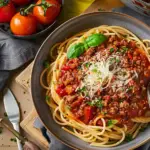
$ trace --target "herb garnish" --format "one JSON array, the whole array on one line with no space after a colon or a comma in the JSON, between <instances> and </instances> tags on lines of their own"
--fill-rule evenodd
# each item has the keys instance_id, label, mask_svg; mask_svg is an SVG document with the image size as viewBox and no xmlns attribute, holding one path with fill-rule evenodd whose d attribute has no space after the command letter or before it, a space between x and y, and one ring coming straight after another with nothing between
<instances>
[{"instance_id":1,"label":"herb garnish","mask_svg":"<svg viewBox=\"0 0 150 150\"><path fill-rule=\"evenodd\" d=\"M4 117L8 117L8 116L6 112L4 112Z\"/></svg>"},{"instance_id":2,"label":"herb garnish","mask_svg":"<svg viewBox=\"0 0 150 150\"><path fill-rule=\"evenodd\" d=\"M121 35L125 38L127 38L127 35Z\"/></svg>"},{"instance_id":3,"label":"herb garnish","mask_svg":"<svg viewBox=\"0 0 150 150\"><path fill-rule=\"evenodd\" d=\"M3 131L3 127L0 127L0 133L1 135Z\"/></svg>"},{"instance_id":4,"label":"herb garnish","mask_svg":"<svg viewBox=\"0 0 150 150\"><path fill-rule=\"evenodd\" d=\"M125 141L129 142L132 141L132 135L131 134L127 134L125 138Z\"/></svg>"},{"instance_id":5,"label":"herb garnish","mask_svg":"<svg viewBox=\"0 0 150 150\"><path fill-rule=\"evenodd\" d=\"M107 125L107 126L111 126L117 123L119 121L115 120L108 120Z\"/></svg>"},{"instance_id":6,"label":"herb garnish","mask_svg":"<svg viewBox=\"0 0 150 150\"><path fill-rule=\"evenodd\" d=\"M46 59L43 64L44 67L47 68L49 67L49 63Z\"/></svg>"},{"instance_id":7,"label":"herb garnish","mask_svg":"<svg viewBox=\"0 0 150 150\"><path fill-rule=\"evenodd\" d=\"M132 86L131 85L128 89L128 91L132 91L134 87Z\"/></svg>"},{"instance_id":8,"label":"herb garnish","mask_svg":"<svg viewBox=\"0 0 150 150\"><path fill-rule=\"evenodd\" d=\"M116 63L118 63L120 62L120 60L116 58L115 62L116 60Z\"/></svg>"},{"instance_id":9,"label":"herb garnish","mask_svg":"<svg viewBox=\"0 0 150 150\"><path fill-rule=\"evenodd\" d=\"M114 48L110 48L110 51L111 53L114 52Z\"/></svg>"},{"instance_id":10,"label":"herb garnish","mask_svg":"<svg viewBox=\"0 0 150 150\"><path fill-rule=\"evenodd\" d=\"M126 47L121 47L121 51L122 53L126 53L128 50L128 48Z\"/></svg>"},{"instance_id":11,"label":"herb garnish","mask_svg":"<svg viewBox=\"0 0 150 150\"><path fill-rule=\"evenodd\" d=\"M116 63L114 62L119 63L120 61L120 59L116 58L112 58L110 59L111 63Z\"/></svg>"},{"instance_id":12,"label":"herb garnish","mask_svg":"<svg viewBox=\"0 0 150 150\"><path fill-rule=\"evenodd\" d=\"M98 11L105 11L105 9L101 8L99 8Z\"/></svg>"},{"instance_id":13,"label":"herb garnish","mask_svg":"<svg viewBox=\"0 0 150 150\"><path fill-rule=\"evenodd\" d=\"M105 34L98 33L94 33L96 34L93 34L88 37L81 43L76 43L72 45L71 46L68 51L67 54L67 58L71 59L74 58L78 57L91 47L95 47L103 43L107 40L107 36L103 35Z\"/></svg>"},{"instance_id":14,"label":"herb garnish","mask_svg":"<svg viewBox=\"0 0 150 150\"><path fill-rule=\"evenodd\" d=\"M78 88L78 92L85 92L86 91L86 87L85 86L79 89Z\"/></svg>"},{"instance_id":15,"label":"herb garnish","mask_svg":"<svg viewBox=\"0 0 150 150\"><path fill-rule=\"evenodd\" d=\"M69 111L71 108L68 104L66 107Z\"/></svg>"},{"instance_id":16,"label":"herb garnish","mask_svg":"<svg viewBox=\"0 0 150 150\"><path fill-rule=\"evenodd\" d=\"M50 97L47 95L46 94L45 100L48 101L49 101Z\"/></svg>"},{"instance_id":17,"label":"herb garnish","mask_svg":"<svg viewBox=\"0 0 150 150\"><path fill-rule=\"evenodd\" d=\"M95 106L99 108L100 109L102 109L103 105L103 103L102 99L95 99L97 100L93 100L86 103L91 106Z\"/></svg>"},{"instance_id":18,"label":"herb garnish","mask_svg":"<svg viewBox=\"0 0 150 150\"><path fill-rule=\"evenodd\" d=\"M107 112L102 111L101 114L105 116L107 113Z\"/></svg>"},{"instance_id":19,"label":"herb garnish","mask_svg":"<svg viewBox=\"0 0 150 150\"><path fill-rule=\"evenodd\" d=\"M124 101L124 99L119 99L119 101L120 103Z\"/></svg>"},{"instance_id":20,"label":"herb garnish","mask_svg":"<svg viewBox=\"0 0 150 150\"><path fill-rule=\"evenodd\" d=\"M71 59L74 58L78 57L82 54L84 53L85 49L84 44L82 43L77 43L73 45L69 48L69 49L67 53L67 58Z\"/></svg>"},{"instance_id":21,"label":"herb garnish","mask_svg":"<svg viewBox=\"0 0 150 150\"><path fill-rule=\"evenodd\" d=\"M138 131L143 132L144 132L146 128L147 127L143 127Z\"/></svg>"},{"instance_id":22,"label":"herb garnish","mask_svg":"<svg viewBox=\"0 0 150 150\"><path fill-rule=\"evenodd\" d=\"M11 138L10 141L15 142L17 142L16 138Z\"/></svg>"},{"instance_id":23,"label":"herb garnish","mask_svg":"<svg viewBox=\"0 0 150 150\"><path fill-rule=\"evenodd\" d=\"M77 69L80 70L81 70L81 66L78 66Z\"/></svg>"},{"instance_id":24,"label":"herb garnish","mask_svg":"<svg viewBox=\"0 0 150 150\"><path fill-rule=\"evenodd\" d=\"M88 63L85 63L85 66L88 68L90 66L90 62L86 62Z\"/></svg>"},{"instance_id":25,"label":"herb garnish","mask_svg":"<svg viewBox=\"0 0 150 150\"><path fill-rule=\"evenodd\" d=\"M92 68L92 72L95 72L96 74L97 70L95 67L93 70Z\"/></svg>"}]
</instances>

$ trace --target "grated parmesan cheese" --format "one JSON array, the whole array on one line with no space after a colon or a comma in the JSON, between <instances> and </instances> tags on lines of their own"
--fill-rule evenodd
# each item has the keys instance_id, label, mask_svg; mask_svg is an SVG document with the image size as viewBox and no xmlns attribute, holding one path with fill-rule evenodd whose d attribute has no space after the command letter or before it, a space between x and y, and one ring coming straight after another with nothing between
<instances>
[{"instance_id":1,"label":"grated parmesan cheese","mask_svg":"<svg viewBox=\"0 0 150 150\"><path fill-rule=\"evenodd\" d=\"M124 86L128 84L133 78L138 77L138 74L134 71L127 70L126 68L121 68L119 64L122 60L122 56L119 53L111 55L108 57L107 51L105 50L103 57L100 52L94 56L87 62L83 63L81 66L82 71L82 75L83 77L79 86L78 89L80 88L81 89L85 87L87 91L86 90L86 95L88 91L88 96L92 99L97 91L99 90L101 91L111 86L114 93L115 92L122 92L121 95L126 93L125 92ZM90 64L87 69L85 66L86 63ZM115 80L112 79L115 77Z\"/></svg>"}]
</instances>

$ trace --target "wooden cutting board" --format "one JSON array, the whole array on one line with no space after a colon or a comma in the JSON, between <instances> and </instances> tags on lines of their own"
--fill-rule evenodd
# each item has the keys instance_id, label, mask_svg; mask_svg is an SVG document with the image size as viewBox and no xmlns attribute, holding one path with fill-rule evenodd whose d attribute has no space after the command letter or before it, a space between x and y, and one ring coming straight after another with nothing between
<instances>
[{"instance_id":1,"label":"wooden cutting board","mask_svg":"<svg viewBox=\"0 0 150 150\"><path fill-rule=\"evenodd\" d=\"M38 116L34 108L32 110L25 119L21 122L21 126L34 140L43 150L48 150L48 145L49 145L45 138L42 136L41 131L33 126L33 124L35 120L36 116L37 118ZM98 9L110 10L115 7L120 7L124 5L119 1L121 0L95 0L95 1L84 13L84 14L87 13L94 12L98 11ZM29 96L30 94L30 82L32 69L33 63L33 61L26 69L17 76L16 81L16 82L22 86Z\"/></svg>"}]
</instances>

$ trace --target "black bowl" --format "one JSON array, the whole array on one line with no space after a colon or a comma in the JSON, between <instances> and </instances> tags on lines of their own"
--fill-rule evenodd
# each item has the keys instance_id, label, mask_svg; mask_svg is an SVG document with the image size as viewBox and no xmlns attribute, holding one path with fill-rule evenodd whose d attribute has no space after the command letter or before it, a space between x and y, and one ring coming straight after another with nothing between
<instances>
[{"instance_id":1,"label":"black bowl","mask_svg":"<svg viewBox=\"0 0 150 150\"><path fill-rule=\"evenodd\" d=\"M127 15L118 13L110 12L96 12L98 13L93 13L79 16L72 19L71 19L60 26L51 33L44 42L40 48L34 62L31 84L32 96L35 107L40 118L47 129L61 141L69 146L79 150L124 150L133 149L139 146L144 143L150 139L150 126L148 126L144 132L142 132L134 139L131 142L123 143L117 146L109 148L96 147L92 146L76 137L65 131L54 121L49 107L44 100L45 100L45 90L41 87L40 82L40 75L44 68L43 67L43 63L48 57L50 48L56 43L62 41L71 36L84 30L102 25L112 25L121 26L131 31L135 34L141 39L150 39L150 30L149 26L148 26L134 18Z\"/></svg>"}]
</instances>

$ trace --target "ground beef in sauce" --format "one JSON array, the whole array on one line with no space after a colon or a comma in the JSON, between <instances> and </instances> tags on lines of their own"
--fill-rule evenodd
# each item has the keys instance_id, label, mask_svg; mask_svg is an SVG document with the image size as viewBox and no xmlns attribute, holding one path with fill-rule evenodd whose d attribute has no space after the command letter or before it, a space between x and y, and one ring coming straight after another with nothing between
<instances>
[{"instance_id":1,"label":"ground beef in sauce","mask_svg":"<svg viewBox=\"0 0 150 150\"><path fill-rule=\"evenodd\" d=\"M58 87L56 91L61 97L65 97L65 101L66 105L70 106L70 109L76 117L82 121L87 124L92 124L94 119L98 115L102 114L106 120L112 119L116 119L120 125L123 123L127 125L128 127L132 127L133 123L130 119L138 116L144 116L147 110L149 109L146 92L147 84L150 80L150 64L147 58L143 52L137 47L134 41L129 42L123 38L122 39L115 36L110 36L108 40L103 44L94 48L90 48L83 54L78 58L68 59L66 63L62 66L61 71L59 78L59 83ZM111 80L110 86L102 90L98 89L91 100L88 94L88 89L86 93L84 88L80 89L79 87L81 82L84 79L85 75L82 70L84 64L84 71L89 70L90 63L85 63L86 62L95 61L99 61L100 56L106 60L112 56L116 56L116 58L110 67L113 71L114 64L115 64L125 70L124 77L129 76L130 80L128 83L119 89L117 84L114 84L116 80L116 75L114 74ZM102 125L102 121L98 120L97 125ZM91 102L94 99L98 99L98 101L95 101L95 104ZM126 75L126 71L129 73ZM114 85L114 89L112 88Z\"/></svg>"}]
</instances>

